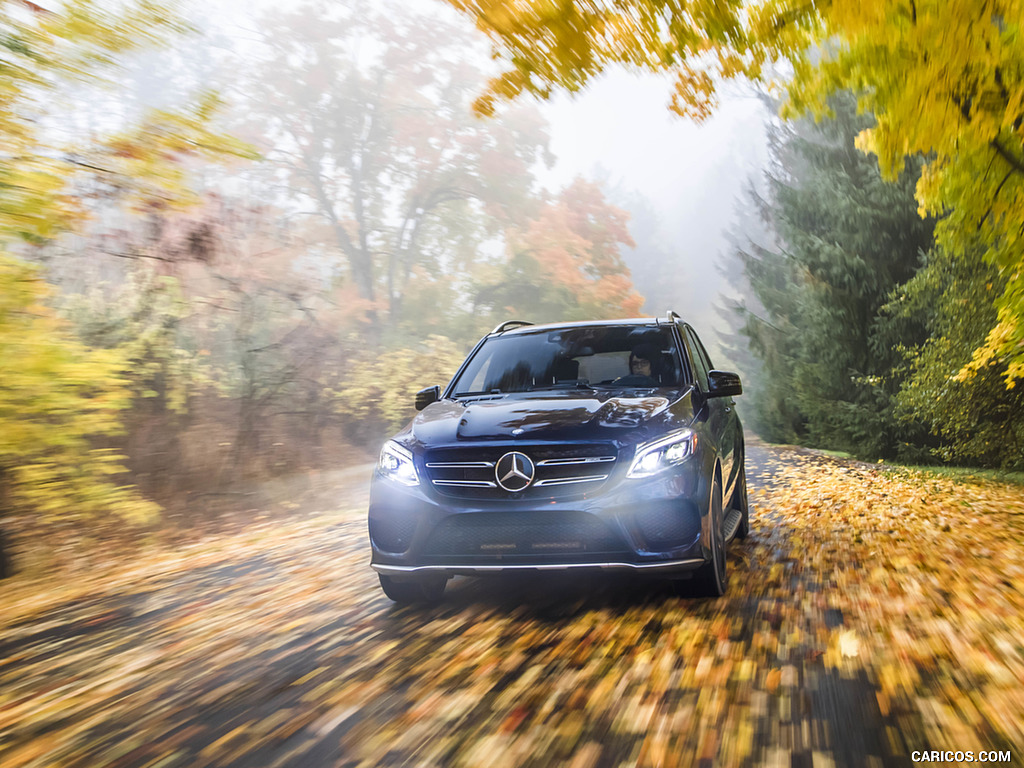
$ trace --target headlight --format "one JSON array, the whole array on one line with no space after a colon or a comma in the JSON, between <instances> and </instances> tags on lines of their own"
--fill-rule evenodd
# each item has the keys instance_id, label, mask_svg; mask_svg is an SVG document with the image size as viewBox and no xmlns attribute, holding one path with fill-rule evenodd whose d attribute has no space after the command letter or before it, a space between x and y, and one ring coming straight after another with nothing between
<instances>
[{"instance_id":1,"label":"headlight","mask_svg":"<svg viewBox=\"0 0 1024 768\"><path fill-rule=\"evenodd\" d=\"M697 435L689 429L685 429L654 441L638 446L635 457L627 473L627 478L644 478L649 477L673 466L680 464L695 451L697 440Z\"/></svg>"},{"instance_id":2,"label":"headlight","mask_svg":"<svg viewBox=\"0 0 1024 768\"><path fill-rule=\"evenodd\" d=\"M411 452L394 441L387 441L382 448L378 464L378 472L388 478L405 486L415 486L420 484Z\"/></svg>"}]
</instances>

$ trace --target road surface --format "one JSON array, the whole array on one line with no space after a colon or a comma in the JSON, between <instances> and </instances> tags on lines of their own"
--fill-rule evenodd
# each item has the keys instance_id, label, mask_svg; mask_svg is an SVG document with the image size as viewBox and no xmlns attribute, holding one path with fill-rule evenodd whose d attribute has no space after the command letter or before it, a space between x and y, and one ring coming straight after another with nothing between
<instances>
[{"instance_id":1,"label":"road surface","mask_svg":"<svg viewBox=\"0 0 1024 768\"><path fill-rule=\"evenodd\" d=\"M259 531L138 567L92 593L32 612L20 604L0 625L0 765L93 768L392 766L781 766L788 768L911 766L911 753L923 749L1012 749L1012 764L1019 765L1020 700L1012 682L993 683L906 656L893 663L869 655L871 629L901 606L853 596L842 587L864 564L817 557L814 546L830 551L852 534L823 523L820 531L804 528L767 502L794 462L813 473L818 460L803 452L751 445L747 471L753 506L753 535L729 548L730 591L725 599L680 599L664 585L622 576L571 578L549 574L529 578L451 581L443 604L428 608L398 608L383 596L369 567L365 522L365 473L355 473L339 491L340 513L305 521L266 523ZM1019 634L997 661L1011 677L1023 669ZM1009 697L1004 706L975 701L984 689ZM908 673L922 695L894 696ZM962 718L954 702L960 697L974 704ZM946 648L935 647L935 659L950 658Z\"/></svg>"}]
</instances>

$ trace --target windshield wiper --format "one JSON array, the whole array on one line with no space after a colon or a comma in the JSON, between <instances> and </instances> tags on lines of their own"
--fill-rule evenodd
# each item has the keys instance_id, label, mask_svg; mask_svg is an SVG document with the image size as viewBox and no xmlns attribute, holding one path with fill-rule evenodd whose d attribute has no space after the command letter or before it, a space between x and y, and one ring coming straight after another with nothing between
<instances>
[{"instance_id":1,"label":"windshield wiper","mask_svg":"<svg viewBox=\"0 0 1024 768\"><path fill-rule=\"evenodd\" d=\"M492 389L490 390L459 392L452 395L453 398L472 397L478 397L492 395L499 396L503 394L500 389Z\"/></svg>"},{"instance_id":2,"label":"windshield wiper","mask_svg":"<svg viewBox=\"0 0 1024 768\"><path fill-rule=\"evenodd\" d=\"M664 385L656 382L618 381L602 382L597 385L602 390L628 389L637 390L651 390L675 385Z\"/></svg>"},{"instance_id":3,"label":"windshield wiper","mask_svg":"<svg viewBox=\"0 0 1024 768\"><path fill-rule=\"evenodd\" d=\"M566 381L552 384L531 386L528 391L534 391L580 389L592 391L596 389L586 380L581 379L574 382Z\"/></svg>"}]
</instances>

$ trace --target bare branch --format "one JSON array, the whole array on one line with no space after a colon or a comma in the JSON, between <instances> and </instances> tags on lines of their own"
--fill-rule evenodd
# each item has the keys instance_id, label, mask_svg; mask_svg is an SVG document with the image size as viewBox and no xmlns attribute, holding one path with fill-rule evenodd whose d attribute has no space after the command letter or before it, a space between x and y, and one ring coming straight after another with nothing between
<instances>
[{"instance_id":1,"label":"bare branch","mask_svg":"<svg viewBox=\"0 0 1024 768\"><path fill-rule=\"evenodd\" d=\"M1024 175L1024 163L1021 159L1017 157L996 138L991 140L990 144L996 151L1011 167L1015 171Z\"/></svg>"}]
</instances>

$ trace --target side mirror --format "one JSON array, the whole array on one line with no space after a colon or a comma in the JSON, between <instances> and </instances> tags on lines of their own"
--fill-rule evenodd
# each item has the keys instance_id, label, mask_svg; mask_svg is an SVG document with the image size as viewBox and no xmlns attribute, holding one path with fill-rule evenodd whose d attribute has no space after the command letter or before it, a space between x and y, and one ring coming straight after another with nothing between
<instances>
[{"instance_id":1,"label":"side mirror","mask_svg":"<svg viewBox=\"0 0 1024 768\"><path fill-rule=\"evenodd\" d=\"M422 410L434 402L440 400L440 389L438 385L423 389L416 393L415 398L415 407L417 411Z\"/></svg>"},{"instance_id":2,"label":"side mirror","mask_svg":"<svg viewBox=\"0 0 1024 768\"><path fill-rule=\"evenodd\" d=\"M735 373L716 370L712 370L708 372L709 384L709 388L708 397L728 397L742 394L742 387L739 375Z\"/></svg>"}]
</instances>

